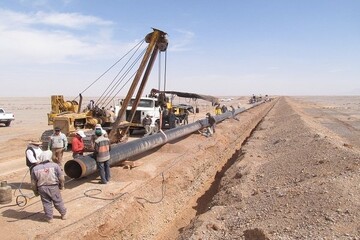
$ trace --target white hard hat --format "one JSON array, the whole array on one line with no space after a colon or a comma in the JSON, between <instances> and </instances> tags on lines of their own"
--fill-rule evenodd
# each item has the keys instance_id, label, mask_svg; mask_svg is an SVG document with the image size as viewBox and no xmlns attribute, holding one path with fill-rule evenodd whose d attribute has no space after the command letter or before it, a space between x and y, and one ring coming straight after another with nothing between
<instances>
[{"instance_id":1,"label":"white hard hat","mask_svg":"<svg viewBox=\"0 0 360 240\"><path fill-rule=\"evenodd\" d=\"M44 151L40 154L38 158L40 162L49 161L51 160L52 156L52 151L48 150Z\"/></svg>"},{"instance_id":2,"label":"white hard hat","mask_svg":"<svg viewBox=\"0 0 360 240\"><path fill-rule=\"evenodd\" d=\"M75 133L77 134L83 138L87 137L86 136L85 133L81 130L79 130Z\"/></svg>"}]
</instances>

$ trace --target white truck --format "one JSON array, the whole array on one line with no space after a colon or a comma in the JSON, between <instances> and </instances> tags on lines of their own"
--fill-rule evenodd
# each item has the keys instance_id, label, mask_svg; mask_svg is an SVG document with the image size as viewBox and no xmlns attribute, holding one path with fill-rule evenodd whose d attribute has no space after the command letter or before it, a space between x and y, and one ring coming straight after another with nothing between
<instances>
[{"instance_id":1,"label":"white truck","mask_svg":"<svg viewBox=\"0 0 360 240\"><path fill-rule=\"evenodd\" d=\"M6 113L3 108L0 108L0 123L6 124L4 125L6 126L10 126L11 122L11 121L15 120L14 114L12 113Z\"/></svg>"},{"instance_id":2,"label":"white truck","mask_svg":"<svg viewBox=\"0 0 360 240\"><path fill-rule=\"evenodd\" d=\"M157 98L145 97L141 97L131 124L130 125L130 135L133 131L134 130L139 129L143 129L142 120L146 117L144 116L149 115L152 117L152 121L155 122L155 127L159 127L160 115L160 107L158 103L158 99ZM125 120L129 122L129 121L128 117L135 99L136 98L132 98L129 103L126 110L126 119L121 120L123 121ZM120 101L118 105L115 106L115 113L117 114L121 106L122 101Z\"/></svg>"}]
</instances>

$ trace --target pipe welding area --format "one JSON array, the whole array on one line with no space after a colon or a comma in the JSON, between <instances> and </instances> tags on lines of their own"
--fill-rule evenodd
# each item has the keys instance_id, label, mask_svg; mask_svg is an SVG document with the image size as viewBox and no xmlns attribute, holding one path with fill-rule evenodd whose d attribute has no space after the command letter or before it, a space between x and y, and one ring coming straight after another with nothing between
<instances>
[{"instance_id":1,"label":"pipe welding area","mask_svg":"<svg viewBox=\"0 0 360 240\"><path fill-rule=\"evenodd\" d=\"M209 126L208 119L206 118L197 121L193 123L181 126L151 135L129 142L118 144L113 144L110 153L111 157L110 160L110 166L114 166L118 164L122 161L130 158L165 144L169 142L173 141L197 131ZM96 160L89 154L69 161L65 164L64 169L67 176L71 178L81 178L95 173L97 170ZM216 124L226 119L231 118L240 113L247 110L244 108L239 108L232 111L228 111L222 114L213 116L215 118ZM255 104L251 108L256 106L259 104Z\"/></svg>"}]
</instances>

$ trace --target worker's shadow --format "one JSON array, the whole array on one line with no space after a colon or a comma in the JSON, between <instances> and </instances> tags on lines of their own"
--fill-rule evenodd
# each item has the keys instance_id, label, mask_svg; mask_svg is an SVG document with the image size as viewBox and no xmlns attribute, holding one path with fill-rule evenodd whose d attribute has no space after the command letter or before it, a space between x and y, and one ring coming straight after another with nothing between
<instances>
[{"instance_id":1,"label":"worker's shadow","mask_svg":"<svg viewBox=\"0 0 360 240\"><path fill-rule=\"evenodd\" d=\"M95 184L97 184L99 180L99 176L98 172L95 173L88 176L76 179L75 178L71 178L67 176L65 176L65 189L72 189L77 187L85 183L92 182Z\"/></svg>"},{"instance_id":2,"label":"worker's shadow","mask_svg":"<svg viewBox=\"0 0 360 240\"><path fill-rule=\"evenodd\" d=\"M2 218L8 218L7 222L16 222L20 220L27 219L32 221L43 222L45 221L45 214L42 212L31 212L24 210L23 210L8 209L2 212Z\"/></svg>"}]
</instances>

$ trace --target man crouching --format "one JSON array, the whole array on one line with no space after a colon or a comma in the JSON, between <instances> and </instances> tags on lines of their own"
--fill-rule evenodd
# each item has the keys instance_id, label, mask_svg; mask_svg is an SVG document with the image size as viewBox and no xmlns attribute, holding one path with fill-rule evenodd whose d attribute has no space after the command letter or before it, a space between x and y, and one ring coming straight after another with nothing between
<instances>
[{"instance_id":1,"label":"man crouching","mask_svg":"<svg viewBox=\"0 0 360 240\"><path fill-rule=\"evenodd\" d=\"M59 165L55 163L50 161L52 157L52 152L48 150L40 154L39 159L40 163L33 168L31 173L32 183L32 188L36 196L40 195L44 210L47 222L51 223L53 219L53 208L52 203L55 207L61 215L61 219L65 220L67 212L63 201L61 196L60 189L64 189L64 174Z\"/></svg>"}]
</instances>

